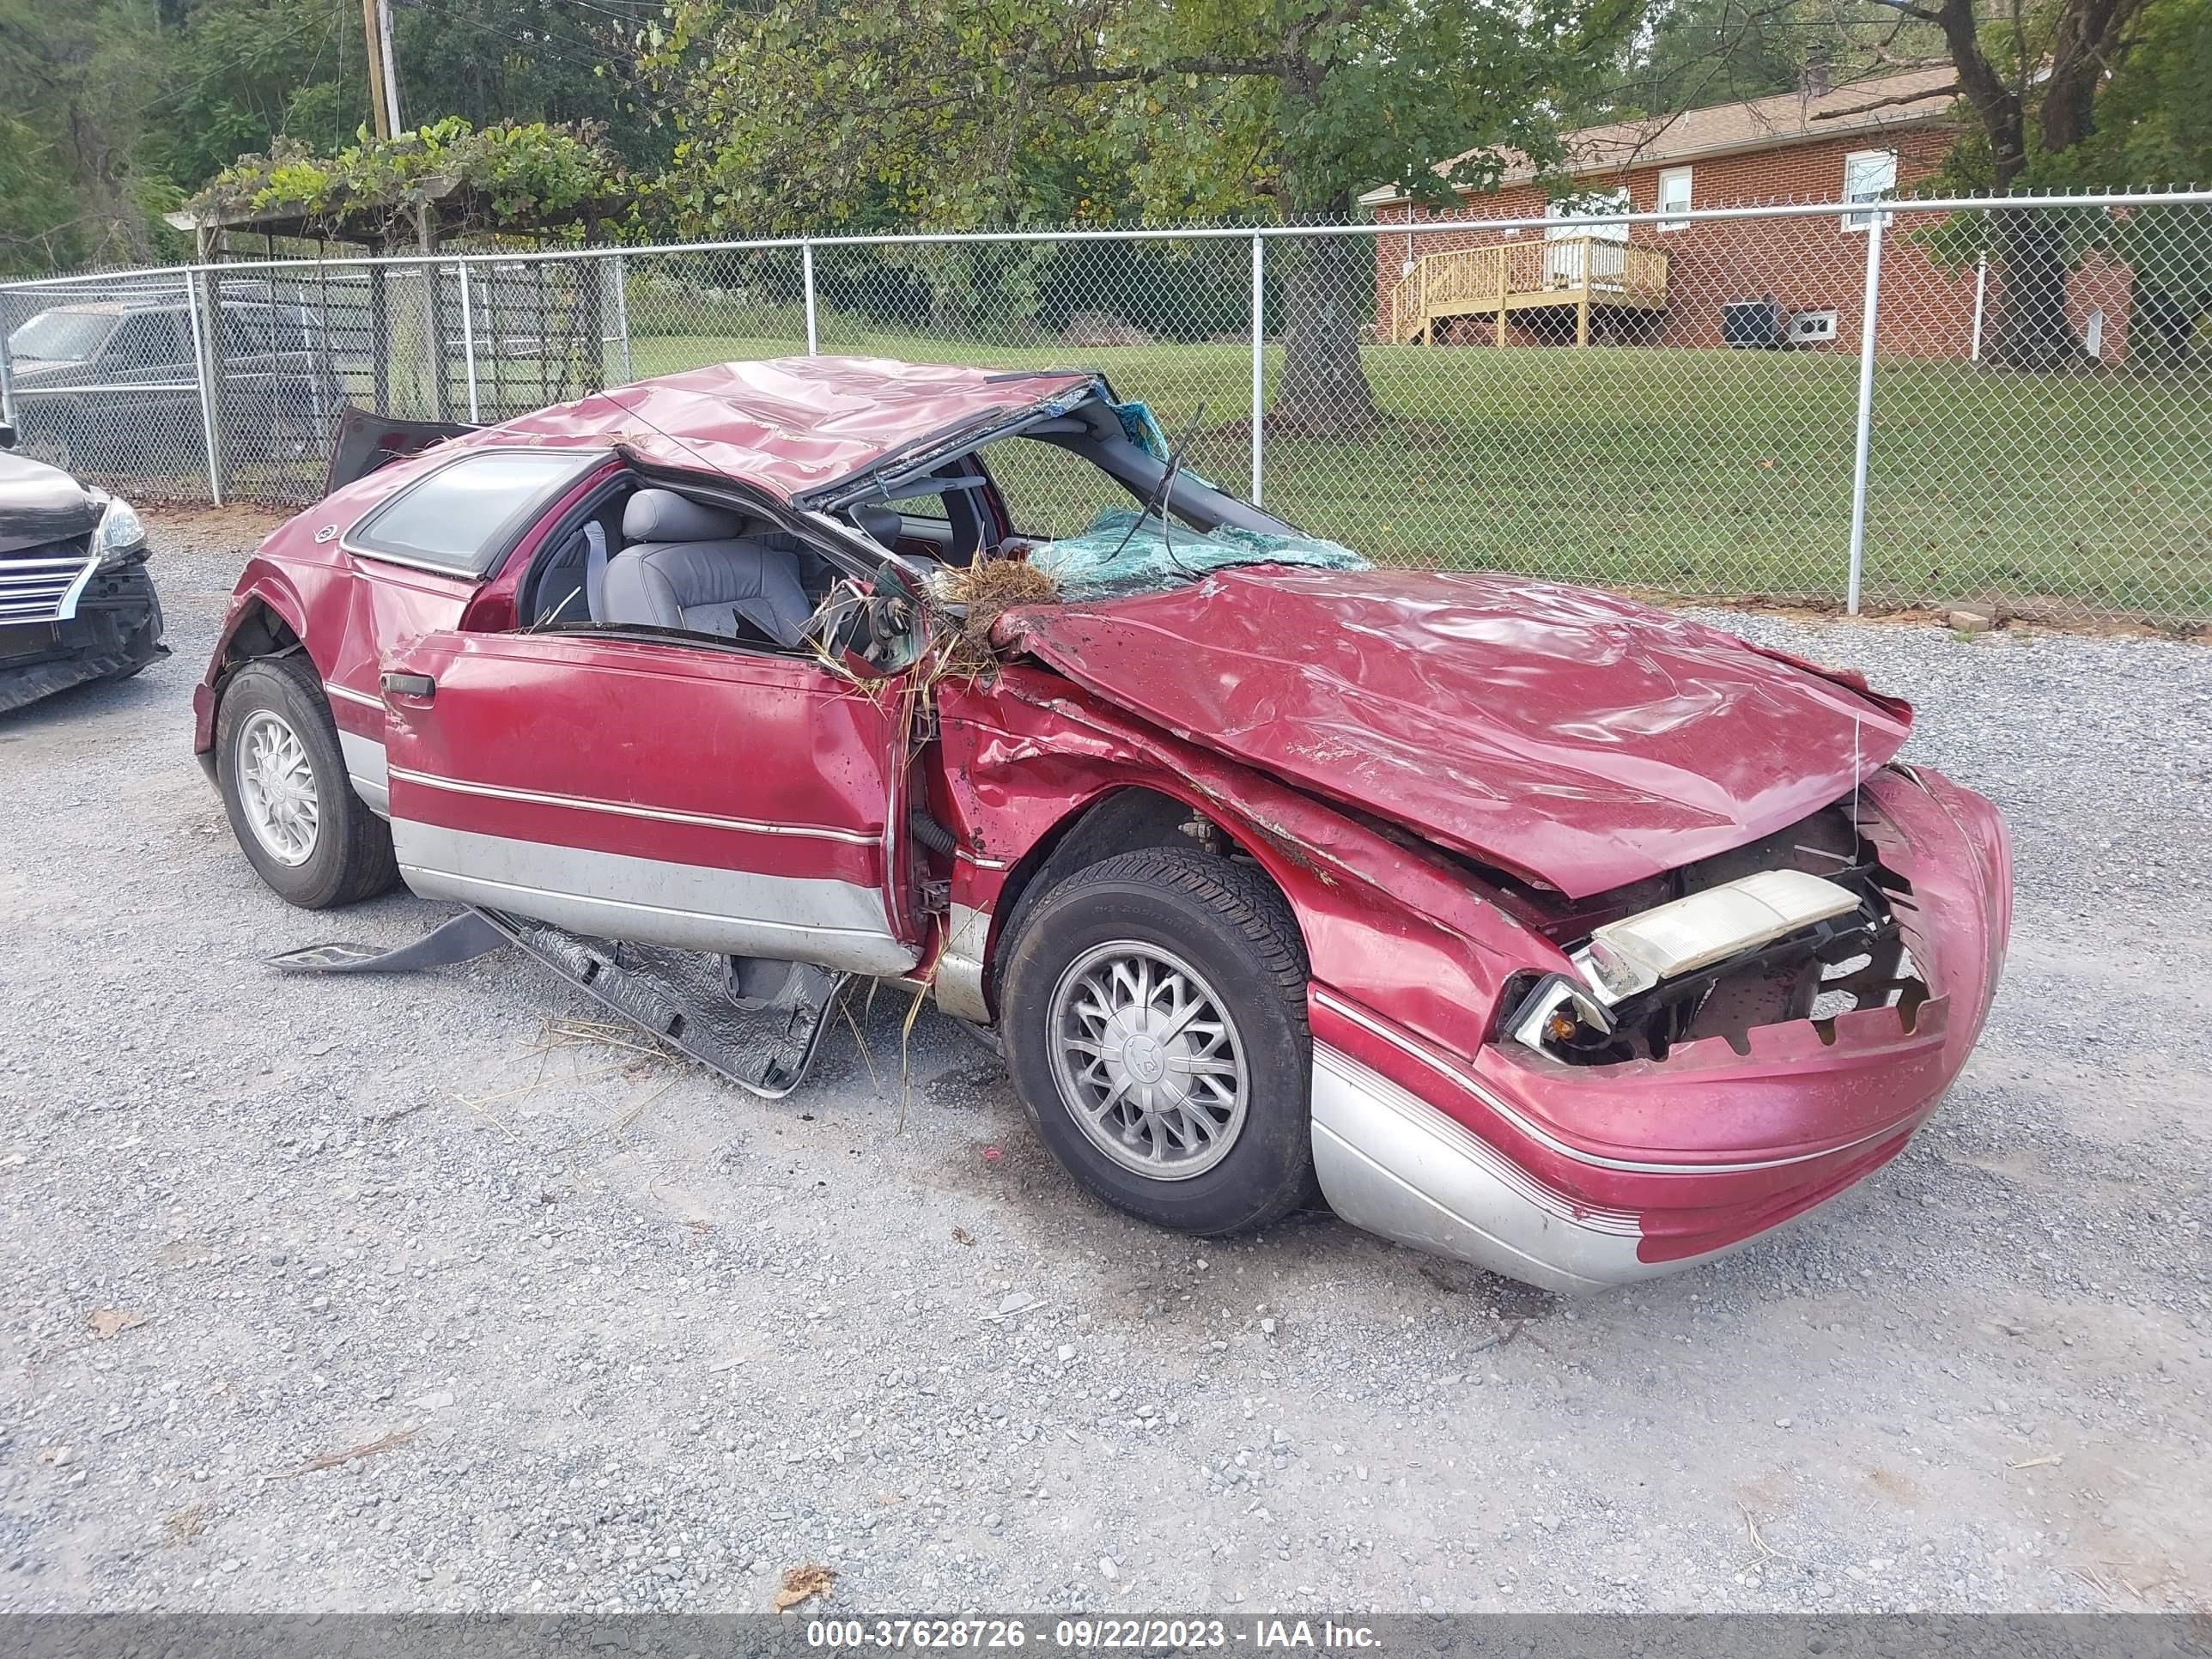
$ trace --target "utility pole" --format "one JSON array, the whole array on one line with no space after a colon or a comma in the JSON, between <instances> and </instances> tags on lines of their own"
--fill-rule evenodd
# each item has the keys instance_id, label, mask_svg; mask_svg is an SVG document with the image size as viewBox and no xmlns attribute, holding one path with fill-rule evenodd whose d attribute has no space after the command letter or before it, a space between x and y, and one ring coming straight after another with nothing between
<instances>
[{"instance_id":1,"label":"utility pole","mask_svg":"<svg viewBox=\"0 0 2212 1659\"><path fill-rule=\"evenodd\" d=\"M393 66L389 0L362 0L374 130L380 139L390 139L401 130L396 72Z\"/></svg>"}]
</instances>

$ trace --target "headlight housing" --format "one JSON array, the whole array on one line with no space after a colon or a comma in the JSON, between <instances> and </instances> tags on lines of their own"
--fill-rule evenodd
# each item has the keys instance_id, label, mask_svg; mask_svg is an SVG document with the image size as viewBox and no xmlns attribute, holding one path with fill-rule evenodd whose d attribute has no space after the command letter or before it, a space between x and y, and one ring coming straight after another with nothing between
<instances>
[{"instance_id":1,"label":"headlight housing","mask_svg":"<svg viewBox=\"0 0 2212 1659\"><path fill-rule=\"evenodd\" d=\"M143 523L132 507L119 497L111 498L94 535L94 547L101 569L118 567L135 555L143 556L146 537Z\"/></svg>"}]
</instances>

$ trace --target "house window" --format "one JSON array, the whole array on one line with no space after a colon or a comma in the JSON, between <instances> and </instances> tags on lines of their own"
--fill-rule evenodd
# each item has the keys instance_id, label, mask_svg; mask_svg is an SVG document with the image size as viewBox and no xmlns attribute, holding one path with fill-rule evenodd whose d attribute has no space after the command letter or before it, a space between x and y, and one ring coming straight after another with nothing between
<instances>
[{"instance_id":1,"label":"house window","mask_svg":"<svg viewBox=\"0 0 2212 1659\"><path fill-rule=\"evenodd\" d=\"M1686 167L1662 170L1657 177L1657 210L1662 214L1686 214L1692 204L1692 168ZM1656 228L1662 232L1674 232L1689 228L1688 218L1661 218Z\"/></svg>"},{"instance_id":2,"label":"house window","mask_svg":"<svg viewBox=\"0 0 2212 1659\"><path fill-rule=\"evenodd\" d=\"M1608 190L1587 191L1547 203L1545 216L1548 222L1544 233L1547 240L1589 237L1623 243L1629 240L1629 226L1616 220L1611 222L1590 222L1606 216L1626 215L1632 210L1630 194L1626 185Z\"/></svg>"},{"instance_id":3,"label":"house window","mask_svg":"<svg viewBox=\"0 0 2212 1659\"><path fill-rule=\"evenodd\" d=\"M1858 151L1845 155L1843 184L1844 200L1853 203L1874 202L1893 194L1896 182L1897 158L1894 150ZM1847 231L1867 230L1876 216L1870 213L1846 214L1841 216L1841 227Z\"/></svg>"}]
</instances>

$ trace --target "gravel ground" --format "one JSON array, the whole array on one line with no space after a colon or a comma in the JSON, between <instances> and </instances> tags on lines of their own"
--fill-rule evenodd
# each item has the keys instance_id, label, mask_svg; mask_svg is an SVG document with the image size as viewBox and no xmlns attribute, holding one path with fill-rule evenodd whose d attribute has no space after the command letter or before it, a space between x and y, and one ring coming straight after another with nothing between
<instances>
[{"instance_id":1,"label":"gravel ground","mask_svg":"<svg viewBox=\"0 0 2212 1659\"><path fill-rule=\"evenodd\" d=\"M283 980L260 957L329 937L402 942L439 913L404 894L321 918L286 908L250 873L188 749L188 692L258 518L167 516L157 562L176 657L127 684L76 691L0 722L1 1100L0 1609L759 1609L793 1565L833 1568L830 1608L2059 1609L2203 1607L2212 1579L2208 1196L2212 650L2183 644L1720 617L1759 639L1863 670L1922 706L1912 750L1996 799L2016 835L2021 894L2013 958L1987 1039L1939 1117L1893 1165L1803 1226L1705 1272L1570 1303L1382 1244L1319 1216L1230 1243L1169 1237L1105 1211L1065 1181L1025 1130L1002 1071L933 1015L915 1026L902 1090L898 998L833 1038L809 1087L770 1106L687 1068L549 1025L592 1012L517 958L388 981Z\"/></svg>"}]
</instances>

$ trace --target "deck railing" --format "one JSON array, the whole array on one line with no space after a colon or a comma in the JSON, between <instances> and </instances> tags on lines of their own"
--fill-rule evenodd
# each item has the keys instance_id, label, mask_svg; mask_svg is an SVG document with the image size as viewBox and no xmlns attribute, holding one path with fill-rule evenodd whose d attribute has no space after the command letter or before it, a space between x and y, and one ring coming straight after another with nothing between
<instances>
[{"instance_id":1,"label":"deck railing","mask_svg":"<svg viewBox=\"0 0 2212 1659\"><path fill-rule=\"evenodd\" d=\"M1668 257L1664 251L1598 235L1504 242L1442 252L1420 257L1391 291L1388 310L1388 338L1394 344L1419 337L1434 318L1512 309L1513 302L1577 304L1586 295L1590 302L1664 307L1667 296Z\"/></svg>"}]
</instances>

